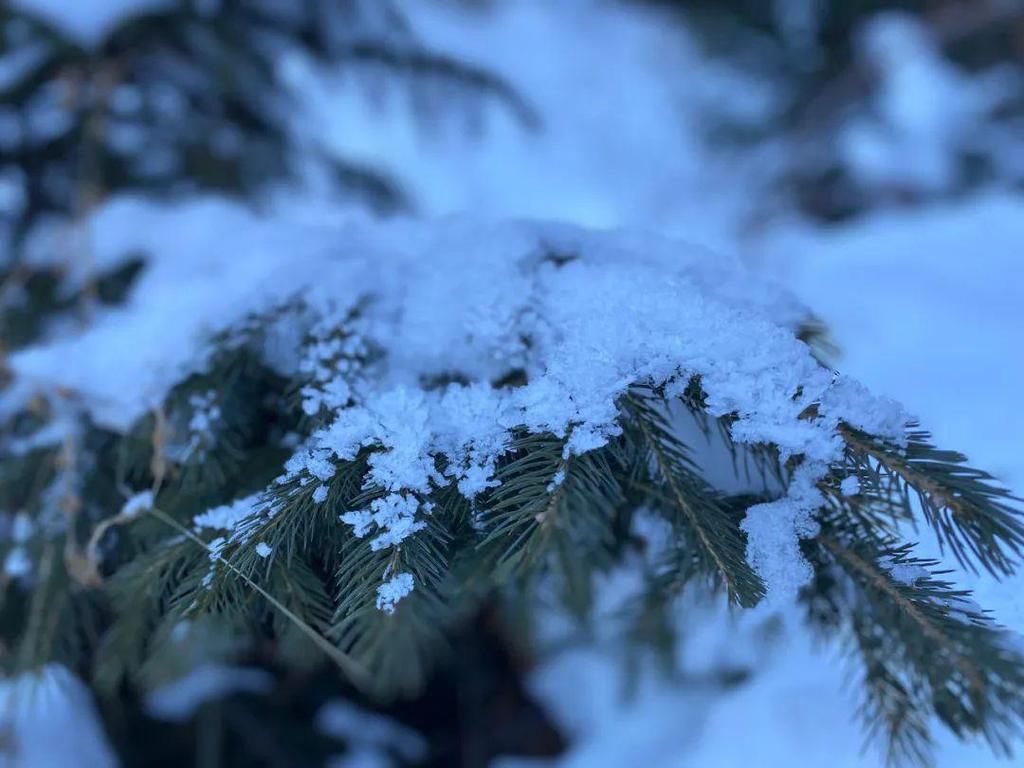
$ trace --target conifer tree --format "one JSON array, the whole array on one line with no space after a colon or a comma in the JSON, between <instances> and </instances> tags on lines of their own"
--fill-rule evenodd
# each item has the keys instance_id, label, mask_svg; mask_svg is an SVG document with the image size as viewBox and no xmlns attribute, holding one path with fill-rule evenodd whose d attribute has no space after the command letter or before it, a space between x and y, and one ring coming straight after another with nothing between
<instances>
[{"instance_id":1,"label":"conifer tree","mask_svg":"<svg viewBox=\"0 0 1024 768\"><path fill-rule=\"evenodd\" d=\"M812 626L844 643L857 670L865 727L895 764L927 764L936 720L961 738L983 738L998 752L1011 752L1024 724L1024 655L1021 643L957 585L951 566L1010 576L1024 551L1022 502L955 451L941 449L902 410L825 365L821 330L787 296L680 243L543 224L294 222L282 216L269 254L262 217L238 204L204 209L184 192L213 189L251 200L265 184L298 172L272 59L291 45L331 61L378 65L396 77L432 77L508 105L528 126L537 120L526 102L499 77L415 45L411 36L361 37L358 3L262 4L224 0L213 14L200 2L171 3L126 19L86 50L40 18L4 9L5 54L19 44L39 51L0 101L23 131L64 87L70 100L46 135L27 132L0 148L0 164L24 180L25 200L8 222L11 245L3 286L30 292L2 316L7 358L0 403L0 663L13 675L59 662L87 681L125 764L213 754L224 765L318 765L338 747L309 725L323 701L337 695L391 712L418 695L438 696L438 669L504 669L481 638L497 632L530 649L533 622L554 604L586 633L598 622L602 578L626 566L642 573L643 586L618 621L633 647L671 658L681 598L713 594L740 612L799 602ZM111 270L76 284L65 271L19 262L48 217L85 217L105 194L144 190L179 198L171 207L128 208L138 247L93 254ZM215 667L247 666L231 701L181 715L174 706L174 684ZM219 293L187 318L171 300L183 270L209 262L224 267ZM385 207L414 203L373 171L341 162L338 177ZM124 314L63 337L49 333L86 293ZM444 739L423 743L403 731L386 738L396 764L444 764ZM560 739L521 701L530 744L500 744L502 751L552 751ZM925 527L943 548L943 562L921 555L906 533ZM112 128L124 119L145 152L126 152ZM477 679L458 690L486 700L492 682ZM160 340L120 334L128 327L160 329ZM179 114L154 112L170 102L189 105L187 121ZM181 246L173 234L192 224L201 233ZM182 716L180 731L154 724ZM707 450L727 464L727 482ZM149 168L161 150L174 160Z\"/></svg>"},{"instance_id":2,"label":"conifer tree","mask_svg":"<svg viewBox=\"0 0 1024 768\"><path fill-rule=\"evenodd\" d=\"M1019 41L1024 22L1024 11L1017 2L941 0L822 0L774 3L701 0L648 0L681 13L710 54L754 70L782 94L770 118L751 125L724 118L713 128L718 140L747 146L762 143L785 148L786 158L770 181L773 191L810 218L827 222L846 221L881 206L906 205L944 199L993 183L1020 186L1020 171L1003 160L1003 141L1014 141L1024 103L1019 82L1021 63ZM858 167L858 154L879 152L881 171L865 174ZM922 152L927 159L920 170L903 158ZM921 111L901 125L899 110ZM904 144L888 156L886 139ZM899 99L910 104L888 113ZM930 167L936 160L941 173Z\"/></svg>"}]
</instances>

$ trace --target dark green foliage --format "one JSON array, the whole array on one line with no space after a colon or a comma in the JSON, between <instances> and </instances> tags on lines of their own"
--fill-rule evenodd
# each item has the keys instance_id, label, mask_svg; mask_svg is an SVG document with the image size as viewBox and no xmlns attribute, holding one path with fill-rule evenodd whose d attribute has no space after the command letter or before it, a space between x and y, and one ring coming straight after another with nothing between
<instances>
[{"instance_id":1,"label":"dark green foliage","mask_svg":"<svg viewBox=\"0 0 1024 768\"><path fill-rule=\"evenodd\" d=\"M999 752L1006 752L1019 733L1024 709L1024 668L1017 638L997 624L969 599L971 593L953 586L937 561L913 556L912 545L898 544L893 539L865 537L861 531L848 529L842 516L835 516L824 523L822 534L806 546L818 570L818 580L808 592L813 616L832 629L849 626L849 649L862 663L863 702L861 712L869 727L869 735L881 734L888 745L890 762L924 763L928 761L931 743L930 719L934 715L962 739L979 733Z\"/></svg>"},{"instance_id":2,"label":"dark green foliage","mask_svg":"<svg viewBox=\"0 0 1024 768\"><path fill-rule=\"evenodd\" d=\"M900 530L917 519L918 507L941 546L950 548L961 566L975 570L978 564L996 577L1013 573L1018 566L1022 529L1017 500L987 474L967 466L962 455L932 447L927 434L910 427L905 446L888 445L844 424L839 430L847 445L843 463L834 468L834 482L821 485L828 504L822 512L823 534L804 547L816 569L816 580L804 593L812 621L832 631L844 631L851 656L859 660L864 698L861 710L871 734L881 734L889 746L889 762L921 764L929 762L932 741L930 723L934 715L962 739L979 733L999 752L1008 751L1020 730L1024 704L1024 660L1019 643L970 600L970 592L956 588L938 561L915 557L911 545L899 543ZM838 492L839 479L853 475L859 480L858 494L849 497Z\"/></svg>"},{"instance_id":3,"label":"dark green foliage","mask_svg":"<svg viewBox=\"0 0 1024 768\"><path fill-rule=\"evenodd\" d=\"M677 10L710 54L767 80L780 96L774 110L754 121L711 115L708 137L714 142L783 146L787 159L780 172L770 180L765 215L776 215L779 194L808 217L829 222L845 221L881 206L915 203L937 196L955 196L993 182L1021 184L1020 172L1007 166L989 146L960 147L951 161L956 167L956 181L948 191L909 188L874 189L865 185L840 158L842 123L852 115L871 114L877 107L871 102L878 86L877 65L864 59L860 45L866 24L884 14L905 14L921 23L923 32L952 63L972 74L994 68L1021 70L1019 38L1024 20L1021 4L984 0L818 0L814 2L782 3L759 0L642 0L646 4ZM990 116L994 122L1011 130L1024 112L1024 91L1017 87ZM894 50L889 55L907 55Z\"/></svg>"},{"instance_id":4,"label":"dark green foliage","mask_svg":"<svg viewBox=\"0 0 1024 768\"><path fill-rule=\"evenodd\" d=\"M549 434L535 435L523 434L510 445L507 459L496 474L497 485L481 506L480 521L486 533L482 546L493 551L497 561L496 578L501 579L542 565L562 538L573 542L573 557L590 559L613 547L612 522L624 498L614 470L615 460L612 448L596 450L580 456L565 456L566 441Z\"/></svg>"},{"instance_id":5,"label":"dark green foliage","mask_svg":"<svg viewBox=\"0 0 1024 768\"><path fill-rule=\"evenodd\" d=\"M613 623L638 666L653 648L667 673L675 673L679 596L707 591L743 608L760 603L766 588L747 561L742 522L750 506L781 497L801 456L781 462L775 445L737 445L730 430L737 416L712 417L698 376L675 398L639 382L619 401L619 434L581 455L565 450L571 436L512 429L490 488L470 501L445 478L445 457L437 456L434 486L415 495L424 527L393 548L376 550L339 516L366 509L386 491L366 483L373 446L348 461L330 458L330 476L281 473L286 460L361 397L361 375L386 362L383 351L359 344L360 305L339 317L317 317L297 299L211 339L209 355L123 436L97 427L61 394L34 403L0 427L0 522L31 521L28 539L0 538L0 560L21 548L34 565L30 578L0 580L0 664L14 672L59 659L92 681L124 759L188 761L198 754L230 755L224 764L320 764L330 747L310 738L311 698L295 695L317 687L398 710L409 697L435 695L439 678L456 678L452 719L501 729L484 714L500 705L485 633L513 634L521 668L531 653L532 626L555 601L587 638ZM15 244L13 261L0 265L0 345L14 349L39 338L52 324L128 298L145 256L73 283L63 266L29 267L16 258L27 235L49 215L79 221L109 193L217 190L255 201L269 186L301 175L298 150L324 164L339 193L357 194L380 212L416 205L382 172L298 145L287 113L294 108L274 63L288 50L301 50L320 63L380 72L411 87L441 83L447 96L498 99L529 129L539 122L529 104L502 78L421 46L393 7L386 36L364 25L354 2L277 3L222 0L214 16L184 0L126 20L94 48L83 48L41 21L0 8L0 57L33 47L41 53L0 89L0 113L23 125L34 110L51 107L59 115L52 131L0 146L0 170L23 180L24 204L1 226ZM844 639L862 671L863 714L870 733L887 741L891 761L926 762L934 717L962 738L978 734L1004 752L1024 721L1024 662L1020 651L935 561L917 558L899 535L920 517L961 565L1003 575L1014 573L1024 547L1020 501L912 428L904 445L889 444L841 424L845 453L822 482L821 535L803 544L816 576L803 597L812 623ZM793 98L771 126L802 142L825 106L862 98L853 53L856 26L879 2L828 3L816 42L836 54L820 61L794 53L765 2L686 3L689 14L714 21L711 36L738 51L754 36L772 41L768 67L793 85ZM233 696L201 708L190 726L158 726L142 712L145 693L204 662L254 664L275 674L272 697ZM829 161L796 169L786 182L816 214L835 219L864 205ZM292 381L275 372L264 349L282 317L306 332L301 352L315 363ZM601 580L625 563L643 578L637 597L612 618L598 612ZM725 449L741 490L717 488L697 458L700 439ZM240 499L255 499L250 513L230 531L199 529L195 516ZM412 574L416 588L387 613L378 606L380 584L399 573ZM798 331L824 364L832 352L820 323L811 321ZM423 386L466 385L471 377L455 369ZM493 383L496 388L522 386L531 375L517 368ZM711 681L719 689L741 684L749 671L739 668ZM121 509L141 492L152 492L152 504L131 516ZM432 745L433 757L452 755L454 735ZM149 750L129 733L134 727L155 738ZM850 475L860 482L856 495L840 491ZM549 256L557 267L579 258L569 253ZM221 734L227 747L210 746L209 734ZM950 42L962 64L973 57ZM643 537L653 519L663 532Z\"/></svg>"},{"instance_id":6,"label":"dark green foliage","mask_svg":"<svg viewBox=\"0 0 1024 768\"><path fill-rule=\"evenodd\" d=\"M238 529L232 539L233 550L229 549L228 558L244 575L254 577L265 568L266 560L255 553L255 543L263 542L272 548L270 561L288 564L294 559L323 557L323 571L332 575L340 565L341 555L340 549L346 538L343 527L338 524L338 511L343 509L361 494L362 481L366 471L366 455L355 461L341 465L327 484L327 499L318 505L312 498L319 484L308 477L275 482L268 491L266 501L260 513L245 521Z\"/></svg>"},{"instance_id":7,"label":"dark green foliage","mask_svg":"<svg viewBox=\"0 0 1024 768\"><path fill-rule=\"evenodd\" d=\"M116 619L110 624L97 651L94 673L94 682L102 692L114 692L128 678L138 675L143 664L151 654L150 646L159 626L168 622L173 599L180 586L204 558L203 552L181 535L163 540L149 551L142 553L117 571L107 582L105 590Z\"/></svg>"},{"instance_id":8,"label":"dark green foliage","mask_svg":"<svg viewBox=\"0 0 1024 768\"><path fill-rule=\"evenodd\" d=\"M720 591L738 606L754 605L765 588L745 559L744 517L749 506L781 495L800 456L781 466L773 446L737 446L729 435L733 417L708 417L701 382L693 378L677 399L639 384L620 400L620 434L598 449L569 455L566 437L515 429L496 467L495 485L471 501L444 477L445 459L437 456L437 485L417 498L425 527L392 548L376 550L338 517L369 508L386 490L366 483L373 446L348 461L334 460L327 479L280 471L301 441L326 423L327 412L305 413L295 400L325 372L312 365L296 382L269 369L261 351L279 319L298 318L310 328L317 323L297 301L251 319L215 339L207 363L174 388L160 408L120 436L81 420L64 444L23 447L62 414L57 404L45 402L15 417L0 448L0 504L26 512L42 532L26 543L40 578L27 590L12 581L3 591L5 662L17 670L57 657L85 672L105 697L137 696L202 660L256 659L268 667L296 670L335 665L342 681L372 701L394 701L420 692L456 652L451 640L488 605L516 623L519 643L530 643L530 623L553 598L577 621L583 637L592 632L598 579L626 560L639 566L645 582L636 602L616 617L637 661L651 648L671 670L676 640L674 605L684 589ZM863 662L864 714L871 728L889 741L891 759L926 760L933 715L962 737L978 733L1003 750L1024 716L1024 666L1007 637L928 561L916 560L897 538L900 526L915 519L912 499L925 507L924 520L957 557L999 573L1011 573L1019 556L1021 524L1014 499L953 454L932 449L921 432L910 431L906 446L889 445L841 424L846 453L823 481L822 535L804 545L817 577L805 600L814 623L847 638L852 653ZM689 440L710 441L730 457L742 491L719 489L709 482ZM253 510L230 531L214 532L192 526L197 513L250 496ZM416 588L388 613L378 605L378 586L400 572L413 575ZM323 357L329 373L355 382L378 358L363 354ZM125 499L143 488L154 491L154 506L133 517L118 513ZM347 337L359 314L337 318L337 331L310 334L309 344ZM662 521L664 541L638 536L638 514ZM927 574L905 583L892 574L912 565ZM858 494L841 493L841 481L853 475L859 480Z\"/></svg>"},{"instance_id":9,"label":"dark green foliage","mask_svg":"<svg viewBox=\"0 0 1024 768\"><path fill-rule=\"evenodd\" d=\"M193 0L179 1L126 18L93 47L83 46L43 20L10 8L0 9L0 56L17 55L24 64L0 91L0 110L26 132L20 141L0 147L0 168L18 170L25 183L25 199L13 227L18 239L44 214L81 215L108 192L132 190L164 194L208 188L250 198L269 183L299 173L295 147L301 142L288 119L294 105L281 77L279 64L289 52L300 50L320 63L386 71L393 80L444 85L450 95L464 94L466 98L493 98L505 104L529 128L539 123L535 112L511 86L498 76L419 45L396 8L385 4L391 27L387 36L370 25L360 4L349 0L315 0L286 4L256 0L222 0L212 13ZM392 180L377 171L303 145L307 160L311 150L337 183L384 212L411 205ZM28 126L45 109L51 117L45 128L32 133Z\"/></svg>"},{"instance_id":10,"label":"dark green foliage","mask_svg":"<svg viewBox=\"0 0 1024 768\"><path fill-rule=\"evenodd\" d=\"M394 554L370 551L365 542L352 539L342 552L342 562L336 577L338 599L328 635L367 670L372 694L384 700L415 694L425 684L434 666L450 650L446 632L451 629L457 617L458 595L448 593L447 574L441 570L446 555L443 529L433 524ZM416 589L396 606L393 613L388 614L377 608L377 586L390 575L402 571L411 573L418 579Z\"/></svg>"},{"instance_id":11,"label":"dark green foliage","mask_svg":"<svg viewBox=\"0 0 1024 768\"><path fill-rule=\"evenodd\" d=\"M594 603L595 574L607 571L617 562L623 542L618 534L628 529L632 508L627 505L620 475L624 458L620 441L582 455L565 455L566 440L550 434L533 435L523 432L513 440L496 474L497 486L486 494L479 506L478 523L483 537L478 547L481 564L467 578L486 578L504 590L511 603L534 600L534 594L549 584L562 606L580 622L587 622Z\"/></svg>"},{"instance_id":12,"label":"dark green foliage","mask_svg":"<svg viewBox=\"0 0 1024 768\"><path fill-rule=\"evenodd\" d=\"M79 322L84 322L91 311L99 307L116 305L123 301L129 288L143 268L142 259L132 258L112 270L95 275L89 283L77 290L69 290L59 269L32 269L22 266L16 266L9 270L0 269L0 349L17 349L34 341L46 330L45 321L57 315L78 316Z\"/></svg>"},{"instance_id":13,"label":"dark green foliage","mask_svg":"<svg viewBox=\"0 0 1024 768\"><path fill-rule=\"evenodd\" d=\"M930 444L928 433L914 429L908 430L906 446L888 446L850 427L843 427L842 432L847 445L847 458L863 487L870 489L877 507L879 503L897 511L894 517L912 520L914 516L909 504L910 494L918 501L927 523L938 535L940 544L950 549L960 565L975 571L977 564L996 576L1013 574L1024 547L1024 526L1018 505L1022 500L995 484L995 479L989 474L966 465L966 457L954 451L941 450Z\"/></svg>"},{"instance_id":14,"label":"dark green foliage","mask_svg":"<svg viewBox=\"0 0 1024 768\"><path fill-rule=\"evenodd\" d=\"M745 538L738 524L742 518L729 512L722 496L704 480L686 445L680 440L664 410L650 394L636 390L623 400L624 411L629 416L626 426L627 437L647 458L647 471L631 482L645 493L644 500L672 522L673 528L685 537L683 562L693 558L693 572L709 576L724 587L731 601L746 607L756 604L764 594L763 584L745 557Z\"/></svg>"}]
</instances>

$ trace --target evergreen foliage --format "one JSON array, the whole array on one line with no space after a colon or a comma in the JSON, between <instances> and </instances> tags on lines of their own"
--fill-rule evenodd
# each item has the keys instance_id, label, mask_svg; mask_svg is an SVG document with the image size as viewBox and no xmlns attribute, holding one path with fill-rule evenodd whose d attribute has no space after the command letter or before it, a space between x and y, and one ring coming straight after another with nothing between
<instances>
[{"instance_id":1,"label":"evergreen foliage","mask_svg":"<svg viewBox=\"0 0 1024 768\"><path fill-rule=\"evenodd\" d=\"M26 438L5 440L0 507L17 510L40 529L4 552L22 551L38 564L30 591L11 580L3 593L5 664L21 670L54 658L90 671L99 691L147 690L175 663L177 626L210 626L227 659L262 648L285 666L318 667L320 658L335 662L349 683L380 702L417 693L450 649L451 632L496 596L509 608L543 604L549 579L571 613L586 623L595 578L633 551L631 518L644 508L669 525L668 549L649 573L644 608L631 617L635 642L666 642L656 623L687 583L720 592L739 606L753 606L764 598L764 585L745 558L745 533L739 528L748 505L772 496L729 495L707 482L679 425L679 408L700 418L709 439L730 433L731 419L708 417L698 379L674 398L655 388L637 385L618 403L621 434L603 447L574 455L566 451L567 438L519 429L498 464L493 487L471 504L447 481L435 485L427 527L392 548L375 549L337 519L347 511L365 510L386 491L364 484L372 448L336 465L323 482L305 472L274 480L297 430L309 435L318 424L295 405L295 394L316 385L315 365L299 383L276 376L260 363L253 342L280 310L221 337L208 367L173 389L161 409L121 437L78 421L73 444L22 450ZM933 714L961 737L979 732L998 749L1009 749L1024 714L1024 666L1012 638L947 580L937 562L918 558L896 537L901 523L917 519L914 505L958 559L1001 575L1012 573L1019 554L1021 521L1012 497L954 453L939 451L916 429L898 446L843 425L844 458L822 482L821 534L803 544L816 576L804 594L811 618L822 628L845 637L862 664L865 720L889 745L892 759L926 760ZM211 391L220 410L215 428L202 431L202 444L176 436L211 405L194 393ZM795 465L760 449L755 467L787 482ZM382 599L383 585L400 572L412 574L417 587L397 601ZM224 534L191 521L211 508L236 511ZM134 511L124 502L131 489L152 489ZM840 480L857 477L857 494L843 493Z\"/></svg>"},{"instance_id":2,"label":"evergreen foliage","mask_svg":"<svg viewBox=\"0 0 1024 768\"><path fill-rule=\"evenodd\" d=\"M213 9L201 0L173 0L125 17L98 41L79 41L49 20L10 6L0 10L0 55L22 61L0 91L6 139L0 145L0 168L17 171L25 186L25 198L12 223L16 237L22 237L36 220L48 214L82 215L103 196L127 189L171 194L210 188L250 198L270 182L301 172L300 163L309 161L308 152L300 158L294 149L301 141L288 117L293 105L282 81L282 61L298 50L322 63L383 70L394 79L441 83L448 91L503 101L524 124L534 126L538 119L524 99L500 77L422 46L391 2L371 5L353 0L322 0L285 4L266 1L223 0ZM378 172L318 152L339 182L384 210L409 205L401 190ZM389 19L383 29L373 18Z\"/></svg>"},{"instance_id":3,"label":"evergreen foliage","mask_svg":"<svg viewBox=\"0 0 1024 768\"><path fill-rule=\"evenodd\" d=\"M340 0L282 3L271 0L171 0L143 6L120 19L97 40L81 40L50 18L7 4L0 8L0 58L6 69L0 84L0 181L17 191L0 208L0 242L12 255L0 262L0 344L13 349L37 339L46 320L121 301L142 263L127 263L115 270L86 274L82 285L69 286L64 278L82 265L55 251L66 245L87 261L88 249L75 229L104 200L119 193L139 193L173 199L200 192L216 192L256 203L286 182L300 180L322 187L336 199L356 199L381 214L413 211L416 204L392 178L311 142L296 117L299 106L287 85L288 56L302 56L317 65L340 67L410 91L426 122L430 109L495 100L529 131L541 122L530 104L502 77L424 46L393 3ZM71 223L71 234L54 236L54 230ZM40 253L26 260L27 246Z\"/></svg>"},{"instance_id":4,"label":"evergreen foliage","mask_svg":"<svg viewBox=\"0 0 1024 768\"><path fill-rule=\"evenodd\" d=\"M597 583L625 563L641 564L643 593L621 619L633 647L672 660L674 606L685 592L718 595L737 611L770 601L772 587L750 558L749 510L789 499L804 477L814 476L814 532L800 543L814 576L799 594L810 622L828 636L842 638L857 669L867 733L885 742L892 763L926 764L934 718L962 738L981 736L997 751L1010 752L1024 725L1024 651L935 560L919 557L905 537L911 524L926 526L960 566L1002 577L1017 571L1024 546L1021 501L954 451L941 450L913 423L898 434L876 434L841 417L827 435L841 446L838 459L815 475L819 459L742 431L750 426L684 359L658 360L622 383L606 433L586 433L587 417L571 418L563 430L513 422L490 467L485 446L463 445L466 467L432 448L422 486L384 485L373 469L396 449L377 437L345 456L316 442L379 393L392 351L366 336L365 318L374 296L345 297L338 312L295 298L253 313L207 340L206 351L151 410L122 432L97 424L73 392L48 391L0 413L0 665L11 674L58 660L88 678L116 725L138 717L147 694L200 662L252 663L274 672L276 691L331 669L336 687L380 708L427 691L482 617L498 616L528 648L531 623L554 601L587 632L594 627ZM433 78L504 103L527 127L538 122L529 104L499 77L420 46L389 3L391 37L363 33L360 2L256 3L222 0L222 12L208 16L198 1L182 0L125 20L92 48L66 38L42 19L0 8L0 56L25 46L32 54L21 76L0 87L1 114L27 126L40 106L61 111L59 130L0 146L0 165L26 180L24 204L8 223L15 254L51 214L80 219L109 192L214 189L252 198L271 183L301 172L274 57L296 48L327 62L378 67L397 78ZM528 327L544 290L592 264L540 240L540 249L510 273L532 293L509 322L508 366L492 378L456 369L421 377L419 393L479 391L509 395L543 378L545 369L518 364L565 331L549 316ZM4 345L16 349L37 340L49 323L91 297L110 305L125 299L144 260L139 256L69 292L60 269L3 264L1 291L16 283L29 293L27 303L0 306ZM390 180L355 164L322 157L339 181L383 210L412 204ZM203 710L198 718L233 717L236 731L267 722L293 728L279 697L256 705L242 696ZM720 488L698 455L709 443L728 453L736 483ZM821 351L826 347L817 325L756 331ZM791 432L820 420L828 404L808 401L801 385L787 392L789 406L804 408ZM286 373L268 350L283 337L301 361ZM637 532L649 517L667 531L662 541L646 541ZM850 24L832 16L821 33L830 39ZM486 478L470 493L463 482L475 471ZM762 24L756 4L734 4ZM626 271L596 277L618 285ZM821 364L811 374L825 381L832 373ZM386 517L391 504L414 512ZM456 341L476 350L469 331ZM583 347L595 360L606 351Z\"/></svg>"},{"instance_id":5,"label":"evergreen foliage","mask_svg":"<svg viewBox=\"0 0 1024 768\"><path fill-rule=\"evenodd\" d=\"M645 0L681 13L710 53L760 73L781 95L769 117L752 124L724 117L713 129L717 140L785 146L787 156L770 185L810 218L831 222L844 221L880 206L901 205L962 193L995 181L1020 187L1020 172L1001 163L997 148L1004 125L1012 134L1024 111L1024 95L1018 85L1021 65L1018 42L1024 18L1020 4L995 0L822 0L776 3L745 0ZM889 94L874 102L875 95L885 88L886 68L894 63L897 68L919 54L921 45L933 48L968 76L984 75L965 87L979 96L991 88L983 73L1014 77L996 88L998 96L979 116L988 138L953 148L952 179L936 188L895 181L892 188L876 188L853 173L844 155L844 122L860 115L874 116L886 110L885 99L900 98ZM908 97L919 98L926 109L946 107L951 121L957 109L955 94L928 91L933 85L914 78ZM903 26L896 36L879 37L875 54L869 53L867 38L877 20ZM903 126L885 126L898 133Z\"/></svg>"}]
</instances>

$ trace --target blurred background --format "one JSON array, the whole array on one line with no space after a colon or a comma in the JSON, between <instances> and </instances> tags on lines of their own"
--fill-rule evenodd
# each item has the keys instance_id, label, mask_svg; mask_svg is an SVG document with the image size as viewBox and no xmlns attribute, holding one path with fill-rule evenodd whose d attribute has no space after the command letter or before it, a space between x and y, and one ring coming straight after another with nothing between
<instances>
[{"instance_id":1,"label":"blurred background","mask_svg":"<svg viewBox=\"0 0 1024 768\"><path fill-rule=\"evenodd\" d=\"M273 217L434 217L466 212L485 218L533 218L657 232L704 246L788 287L823 320L836 347L833 365L906 404L944 445L955 445L1016 490L1024 493L1024 252L1024 3L1012 0L336 0L4 0L0 5L0 355L60 332L125 296L145 256L110 267L90 259L90 242L139 225L126 209L186 210L190 201L223 195ZM545 734L533 758L518 757L514 732L484 741L474 764L607 766L875 766L880 762L863 744L836 650L816 645L793 621L751 622L746 643L723 633L720 615L695 618L687 645L696 668L757 667L756 675L724 685L645 679L623 698L616 650L599 641L554 653L511 675ZM1024 584L960 575L1006 625L1024 631ZM999 764L984 751L946 739L939 766ZM217 226L181 213L180 227ZM357 765L405 764L403 754ZM494 732L524 726L509 715ZM405 718L434 728L423 713Z\"/></svg>"}]
</instances>

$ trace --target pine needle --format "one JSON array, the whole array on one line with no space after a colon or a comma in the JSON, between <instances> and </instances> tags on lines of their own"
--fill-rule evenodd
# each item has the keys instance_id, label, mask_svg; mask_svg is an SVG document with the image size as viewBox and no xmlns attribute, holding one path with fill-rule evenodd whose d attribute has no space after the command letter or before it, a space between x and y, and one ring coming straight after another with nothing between
<instances>
[{"instance_id":1,"label":"pine needle","mask_svg":"<svg viewBox=\"0 0 1024 768\"><path fill-rule=\"evenodd\" d=\"M156 507L151 507L146 512L195 543L209 553L211 557L237 575L251 588L267 601L309 638L321 650L339 666L353 684L361 690L368 690L370 679L368 672L358 662L342 651L251 578L226 559L213 551L198 535Z\"/></svg>"}]
</instances>

